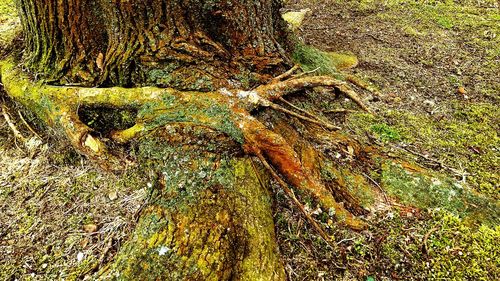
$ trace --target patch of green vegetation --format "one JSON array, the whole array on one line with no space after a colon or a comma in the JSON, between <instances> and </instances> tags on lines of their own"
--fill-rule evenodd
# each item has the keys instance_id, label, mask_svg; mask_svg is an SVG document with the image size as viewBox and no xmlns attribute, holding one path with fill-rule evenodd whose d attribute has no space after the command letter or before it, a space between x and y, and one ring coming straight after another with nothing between
<instances>
[{"instance_id":1,"label":"patch of green vegetation","mask_svg":"<svg viewBox=\"0 0 500 281\"><path fill-rule=\"evenodd\" d=\"M500 190L497 188L500 182L500 176L495 172L500 165L499 153L498 148L500 144L498 120L500 120L500 114L495 105L488 103L465 104L459 101L452 101L446 107L451 109L450 115L446 117L437 117L421 114L416 114L401 110L397 111L391 110L384 112L383 116L375 117L365 114L354 114L348 118L357 135L363 135L363 132L373 131L382 139L397 141L404 141L417 147L421 151L426 151L443 163L466 175L466 182L480 192L494 198L500 198ZM391 126L377 125L378 124L392 124Z\"/></svg>"},{"instance_id":2,"label":"patch of green vegetation","mask_svg":"<svg viewBox=\"0 0 500 281\"><path fill-rule=\"evenodd\" d=\"M338 71L335 65L335 61L333 57L328 53L320 50L314 47L300 43L297 43L294 51L292 55L294 62L300 64L304 71L316 71L317 74L330 75L340 79L342 77Z\"/></svg>"},{"instance_id":3,"label":"patch of green vegetation","mask_svg":"<svg viewBox=\"0 0 500 281\"><path fill-rule=\"evenodd\" d=\"M17 15L17 10L14 1L10 0L0 0L0 51L12 42L13 39L19 34L20 30L20 23L19 19Z\"/></svg>"},{"instance_id":4,"label":"patch of green vegetation","mask_svg":"<svg viewBox=\"0 0 500 281\"><path fill-rule=\"evenodd\" d=\"M15 4L13 0L0 0L0 24L12 18L17 16L17 12Z\"/></svg>"},{"instance_id":5,"label":"patch of green vegetation","mask_svg":"<svg viewBox=\"0 0 500 281\"><path fill-rule=\"evenodd\" d=\"M496 201L474 193L454 180L443 176L413 172L408 171L398 164L390 162L382 165L382 171L381 180L382 186L390 195L395 196L404 203L426 209L435 208L441 208L461 217L475 222L488 222L495 225L500 224L500 205Z\"/></svg>"},{"instance_id":6,"label":"patch of green vegetation","mask_svg":"<svg viewBox=\"0 0 500 281\"><path fill-rule=\"evenodd\" d=\"M428 251L429 259L422 265L426 270L429 279L464 280L500 280L500 249L497 242L500 241L500 226L490 227L483 225L478 228L469 226L457 216L444 212L435 212L433 222L430 227L434 232L429 231L429 238L426 244Z\"/></svg>"},{"instance_id":7,"label":"patch of green vegetation","mask_svg":"<svg viewBox=\"0 0 500 281\"><path fill-rule=\"evenodd\" d=\"M397 276L401 279L408 280L498 280L500 276L500 250L497 245L500 235L500 226L491 227L483 225L479 226L470 226L468 222L444 210L436 210L428 213L417 215L405 212L390 212L377 214L379 221L372 233L380 243L370 244L366 242L365 246L378 248L378 253L375 266L380 266L385 270L372 273L379 278L384 275ZM360 254L352 257L358 261L364 260Z\"/></svg>"},{"instance_id":8,"label":"patch of green vegetation","mask_svg":"<svg viewBox=\"0 0 500 281\"><path fill-rule=\"evenodd\" d=\"M389 141L393 142L400 141L402 138L399 132L394 128L386 124L375 124L371 126L371 131L377 134L380 139L384 141Z\"/></svg>"}]
</instances>

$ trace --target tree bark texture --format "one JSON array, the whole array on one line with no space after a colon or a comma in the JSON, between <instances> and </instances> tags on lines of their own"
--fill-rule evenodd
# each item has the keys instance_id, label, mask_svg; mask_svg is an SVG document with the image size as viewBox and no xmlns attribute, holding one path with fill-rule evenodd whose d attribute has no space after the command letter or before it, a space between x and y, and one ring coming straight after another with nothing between
<instances>
[{"instance_id":1,"label":"tree bark texture","mask_svg":"<svg viewBox=\"0 0 500 281\"><path fill-rule=\"evenodd\" d=\"M195 90L213 90L221 87L246 88L269 79L271 74L284 69L288 62L286 25L280 16L281 1L275 0L201 0L96 0L18 0L27 46L27 64L36 77L42 77L55 84L75 84L87 86L141 86L150 85Z\"/></svg>"},{"instance_id":2,"label":"tree bark texture","mask_svg":"<svg viewBox=\"0 0 500 281\"><path fill-rule=\"evenodd\" d=\"M137 154L142 160L144 172L151 175L154 179L150 204L142 211L139 223L132 237L121 249L114 262L100 272L99 278L103 280L115 279L120 280L284 280L285 277L274 235L274 226L271 208L271 199L268 189L268 178L250 158L244 157L238 145L228 139L225 135L203 127L177 124L172 124L147 136L138 143Z\"/></svg>"}]
</instances>

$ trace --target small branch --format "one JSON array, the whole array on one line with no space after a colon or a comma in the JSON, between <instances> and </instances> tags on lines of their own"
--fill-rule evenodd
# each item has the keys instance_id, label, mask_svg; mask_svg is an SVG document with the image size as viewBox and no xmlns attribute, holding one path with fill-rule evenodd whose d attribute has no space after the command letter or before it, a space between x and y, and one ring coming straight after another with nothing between
<instances>
[{"instance_id":1,"label":"small branch","mask_svg":"<svg viewBox=\"0 0 500 281\"><path fill-rule=\"evenodd\" d=\"M4 105L1 106L2 112L2 114L10 128L12 130L15 137L20 140L24 143L26 142L26 139L17 128L13 122L12 121L8 113L8 110L6 106Z\"/></svg>"},{"instance_id":2,"label":"small branch","mask_svg":"<svg viewBox=\"0 0 500 281\"><path fill-rule=\"evenodd\" d=\"M386 193L382 188L379 183L378 184L375 180L365 173L362 174L371 181L379 190L382 194L386 203L390 203Z\"/></svg>"},{"instance_id":3,"label":"small branch","mask_svg":"<svg viewBox=\"0 0 500 281\"><path fill-rule=\"evenodd\" d=\"M290 78L299 68L300 70L300 65L296 64L290 69L284 73L280 75L275 77L273 80L274 81L281 81Z\"/></svg>"},{"instance_id":4,"label":"small branch","mask_svg":"<svg viewBox=\"0 0 500 281\"><path fill-rule=\"evenodd\" d=\"M303 109L298 107L286 100L282 97L280 97L279 100L284 103L296 110L305 114L306 115L308 115L310 117L318 120L318 117L311 113L306 110Z\"/></svg>"},{"instance_id":5,"label":"small branch","mask_svg":"<svg viewBox=\"0 0 500 281\"><path fill-rule=\"evenodd\" d=\"M20 117L20 118L26 127L36 136L40 139L42 139L42 138L28 123L25 119L20 111L18 111L18 113Z\"/></svg>"},{"instance_id":6,"label":"small branch","mask_svg":"<svg viewBox=\"0 0 500 281\"><path fill-rule=\"evenodd\" d=\"M353 113L357 112L355 110L341 109L333 109L335 110L331 110L323 111L323 113L339 113L344 114Z\"/></svg>"},{"instance_id":7,"label":"small branch","mask_svg":"<svg viewBox=\"0 0 500 281\"><path fill-rule=\"evenodd\" d=\"M423 249L426 255L427 254L429 253L429 251L428 247L427 242L431 234L437 231L438 230L440 229L436 227L437 228L433 228L425 234L423 241Z\"/></svg>"},{"instance_id":8,"label":"small branch","mask_svg":"<svg viewBox=\"0 0 500 281\"><path fill-rule=\"evenodd\" d=\"M308 117L289 110L277 104L271 102L267 102L264 106L268 106L278 111L281 111L285 113L293 116L308 122L322 126L331 130L339 130L342 128L331 124L327 123L318 119L313 119Z\"/></svg>"},{"instance_id":9,"label":"small branch","mask_svg":"<svg viewBox=\"0 0 500 281\"><path fill-rule=\"evenodd\" d=\"M428 156L412 150L405 147L395 146L397 148L408 152L422 158L426 160L434 163L439 166L439 167L450 171L456 175L456 176L460 176L462 178L462 182L465 182L467 174L468 175L470 174L465 171L460 171L454 168L450 167L439 161Z\"/></svg>"},{"instance_id":10,"label":"small branch","mask_svg":"<svg viewBox=\"0 0 500 281\"><path fill-rule=\"evenodd\" d=\"M353 75L348 75L346 78L346 80L359 87L370 92L378 97L382 96L381 95L375 87L374 87L369 83Z\"/></svg>"},{"instance_id":11,"label":"small branch","mask_svg":"<svg viewBox=\"0 0 500 281\"><path fill-rule=\"evenodd\" d=\"M295 79L306 76L307 75L314 73L320 70L321 68L322 67L318 67L314 69L309 71L297 74L291 77Z\"/></svg>"}]
</instances>

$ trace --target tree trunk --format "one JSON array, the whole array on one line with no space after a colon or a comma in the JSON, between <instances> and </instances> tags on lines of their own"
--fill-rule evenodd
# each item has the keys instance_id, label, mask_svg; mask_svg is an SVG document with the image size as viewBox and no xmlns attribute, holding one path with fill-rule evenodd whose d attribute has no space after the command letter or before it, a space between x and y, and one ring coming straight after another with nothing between
<instances>
[{"instance_id":1,"label":"tree trunk","mask_svg":"<svg viewBox=\"0 0 500 281\"><path fill-rule=\"evenodd\" d=\"M139 143L137 151L145 172L154 175L151 203L142 213L140 221L131 239L122 247L114 262L102 271L99 277L104 280L114 279L127 280L285 280L284 273L274 235L274 226L271 208L271 198L267 189L268 179L250 158L244 157L239 146L220 133L215 132L206 128L187 125L173 124L148 136Z\"/></svg>"},{"instance_id":2,"label":"tree trunk","mask_svg":"<svg viewBox=\"0 0 500 281\"><path fill-rule=\"evenodd\" d=\"M0 61L1 78L7 93L68 139L77 150L108 169L123 168L130 164L139 164L146 175L154 177L150 203L143 211L138 226L130 241L121 248L114 261L98 272L101 279L156 280L284 280L285 276L274 237L274 227L266 178L247 155L256 156L262 165L282 188L325 241L331 239L311 216L288 185L293 185L300 196L316 200L330 216L334 217L342 224L358 230L365 228L367 224L352 215L339 201L346 198L348 208L358 214L365 212L354 199L349 197L346 184L341 181L335 183L339 192L324 183L320 170L329 170L315 164L321 157L311 144L302 149L294 149L300 142L288 139L268 128L250 114L258 107L269 107L317 125L317 131L339 129L304 110L288 110L273 102L288 94L310 88L325 86L345 94L365 109L359 98L344 82L328 77L307 77L293 74L297 67L287 72L289 47L286 25L280 14L281 0L173 0L18 0L26 41L25 63L35 79L41 78L50 83L34 83L16 67L12 59ZM362 149L338 135L338 151L347 150L352 156L365 154ZM131 124L117 124L124 111L133 112L135 119ZM97 122L86 122L85 114L98 118ZM92 126L105 123L106 128Z\"/></svg>"},{"instance_id":3,"label":"tree trunk","mask_svg":"<svg viewBox=\"0 0 500 281\"><path fill-rule=\"evenodd\" d=\"M28 66L36 75L40 75L55 84L76 84L90 86L156 86L195 90L210 90L226 87L248 88L269 79L271 74L283 69L288 59L285 50L288 46L286 27L279 12L281 5L277 0L214 1L210 0L144 0L139 1L103 0L94 1L76 0L19 0L27 47Z\"/></svg>"}]
</instances>

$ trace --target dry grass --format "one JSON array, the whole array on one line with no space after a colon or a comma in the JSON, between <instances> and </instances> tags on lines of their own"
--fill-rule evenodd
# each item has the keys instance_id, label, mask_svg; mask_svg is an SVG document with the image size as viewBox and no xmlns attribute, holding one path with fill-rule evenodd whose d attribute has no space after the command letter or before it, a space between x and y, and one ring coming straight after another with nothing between
<instances>
[{"instance_id":1,"label":"dry grass","mask_svg":"<svg viewBox=\"0 0 500 281\"><path fill-rule=\"evenodd\" d=\"M98 270L99 266L109 260L134 228L136 213L147 198L146 184L132 173L123 175L112 175L104 173L94 167L86 160L61 146L55 148L36 138L31 138L27 145L15 140L5 121L0 117L0 254L0 280L23 280L32 278L38 280L77 279ZM16 123L21 129L22 123ZM22 131L28 136L28 131Z\"/></svg>"}]
</instances>

